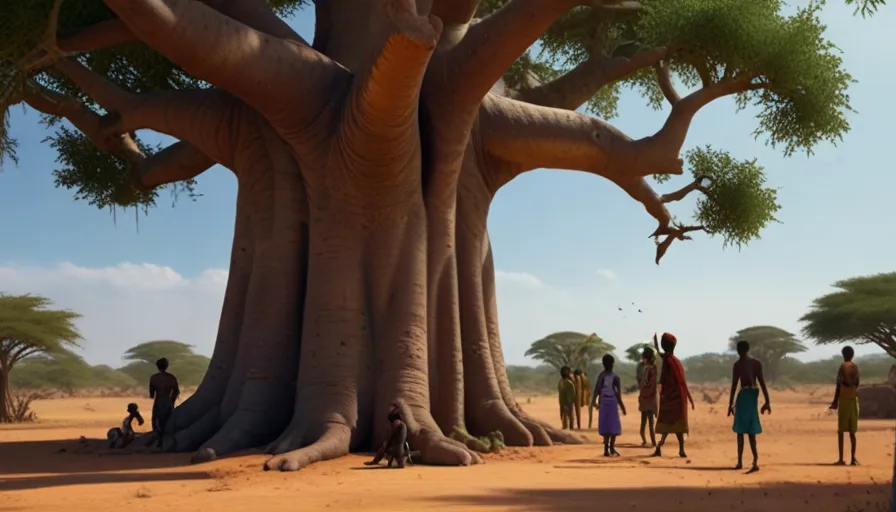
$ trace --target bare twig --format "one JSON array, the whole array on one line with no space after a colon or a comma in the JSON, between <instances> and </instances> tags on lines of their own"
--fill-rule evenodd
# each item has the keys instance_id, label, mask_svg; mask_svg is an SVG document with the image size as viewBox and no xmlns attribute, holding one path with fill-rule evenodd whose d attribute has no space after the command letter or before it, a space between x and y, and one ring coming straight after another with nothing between
<instances>
[{"instance_id":1,"label":"bare twig","mask_svg":"<svg viewBox=\"0 0 896 512\"><path fill-rule=\"evenodd\" d=\"M699 191L708 195L709 193L708 187L702 182L707 181L711 181L709 177L703 176L698 176L695 180L686 186L678 190L661 196L661 199L663 203L675 202L684 199L689 194L694 191Z\"/></svg>"}]
</instances>

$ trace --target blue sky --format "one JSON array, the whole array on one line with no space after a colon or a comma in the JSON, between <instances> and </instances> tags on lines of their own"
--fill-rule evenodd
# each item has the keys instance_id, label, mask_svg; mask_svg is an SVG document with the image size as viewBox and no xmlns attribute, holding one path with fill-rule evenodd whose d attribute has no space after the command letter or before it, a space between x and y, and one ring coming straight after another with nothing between
<instances>
[{"instance_id":1,"label":"blue sky","mask_svg":"<svg viewBox=\"0 0 896 512\"><path fill-rule=\"evenodd\" d=\"M699 113L685 147L713 145L741 158L757 157L767 171L770 184L779 188L780 222L764 230L762 239L742 249L722 249L720 240L698 235L693 242L675 242L659 267L654 264L654 244L648 237L656 222L622 192L600 178L577 172L542 170L523 175L500 191L492 207L489 222L498 272L500 318L506 356L509 363L526 363L523 353L530 342L556 330L594 331L620 348L644 339L657 330L677 333L683 355L722 350L730 333L749 325L770 324L799 332L798 320L814 297L827 292L832 281L852 276L893 270L896 242L887 213L896 184L889 152L896 109L891 92L896 86L896 69L882 64L881 49L895 45L896 12L886 8L871 20L852 17L852 9L833 1L824 12L829 37L843 50L846 67L858 81L849 90L856 113L850 116L852 130L838 146L820 146L811 160L801 154L788 158L751 136L756 123L750 110L736 114L732 101L718 101ZM134 211L119 211L116 216L72 200L71 191L53 188L54 151L40 142L48 135L32 112L15 111L12 130L20 143L18 168L9 164L0 176L0 201L6 208L7 220L0 225L0 239L7 241L0 255L0 290L14 293L37 292L83 314L84 352L89 361L116 364L121 353L135 343L150 339L181 339L211 354L230 253L236 184L229 172L218 167L200 177L198 190L204 195L195 202L181 200L173 209L166 197L136 227ZM666 112L652 112L637 94L625 93L615 125L634 138L651 133L661 125ZM302 34L312 34L312 13L304 11L293 23ZM838 347L813 348L805 357L814 358L836 354ZM675 207L675 211L684 220L692 213L693 201ZM661 188L669 191L686 183L684 177ZM866 347L859 353L877 353L876 348Z\"/></svg>"}]
</instances>

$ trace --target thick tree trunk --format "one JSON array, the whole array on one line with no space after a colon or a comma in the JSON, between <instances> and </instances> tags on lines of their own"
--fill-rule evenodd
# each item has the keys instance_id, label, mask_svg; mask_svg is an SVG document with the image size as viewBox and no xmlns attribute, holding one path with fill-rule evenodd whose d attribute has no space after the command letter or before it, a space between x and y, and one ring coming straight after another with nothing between
<instances>
[{"instance_id":1,"label":"thick tree trunk","mask_svg":"<svg viewBox=\"0 0 896 512\"><path fill-rule=\"evenodd\" d=\"M12 404L11 389L9 385L9 368L5 365L0 365L0 423L9 423L13 421L11 408Z\"/></svg>"}]
</instances>

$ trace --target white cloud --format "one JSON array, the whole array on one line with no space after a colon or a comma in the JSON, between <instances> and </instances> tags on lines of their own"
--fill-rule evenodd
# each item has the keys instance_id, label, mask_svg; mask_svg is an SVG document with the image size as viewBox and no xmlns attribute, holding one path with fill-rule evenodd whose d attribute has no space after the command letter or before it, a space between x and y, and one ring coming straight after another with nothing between
<instances>
[{"instance_id":1,"label":"white cloud","mask_svg":"<svg viewBox=\"0 0 896 512\"><path fill-rule=\"evenodd\" d=\"M610 269L603 268L599 268L596 272L599 276L605 279L610 280L614 280L618 279L618 275Z\"/></svg>"},{"instance_id":2,"label":"white cloud","mask_svg":"<svg viewBox=\"0 0 896 512\"><path fill-rule=\"evenodd\" d=\"M0 265L0 291L13 294L33 293L50 298L58 308L70 309L81 314L78 325L83 337L83 355L94 364L119 365L121 353L139 342L157 339L173 339L195 345L198 352L210 355L214 344L228 270L207 269L194 278L187 278L170 267L146 263L121 263L112 267L90 268L65 262L53 267L39 267L12 265Z\"/></svg>"},{"instance_id":3,"label":"white cloud","mask_svg":"<svg viewBox=\"0 0 896 512\"><path fill-rule=\"evenodd\" d=\"M508 285L512 285L531 288L543 287L543 282L537 277L531 274L524 272L511 272L499 270L495 270L495 276L496 282Z\"/></svg>"},{"instance_id":4,"label":"white cloud","mask_svg":"<svg viewBox=\"0 0 896 512\"><path fill-rule=\"evenodd\" d=\"M813 296L783 288L771 294L765 287L744 287L736 294L725 295L724 300L709 298L702 289L677 289L673 297L658 290L651 282L609 286L596 280L585 280L565 286L557 286L527 272L498 270L496 274L500 326L506 359L511 364L528 363L523 354L531 342L549 333L564 330L596 333L620 349L648 338L656 331L671 331L679 337L683 356L709 351L723 350L731 333L744 325L770 324L799 333L798 319ZM77 325L84 336L83 353L90 362L119 365L121 354L136 343L156 339L174 339L194 345L198 352L210 355L213 349L228 271L221 269L207 269L194 277L186 277L173 268L149 263L123 263L110 267L92 268L63 263L53 267L0 265L0 292L17 294L32 293L49 297L57 307L71 309L83 314ZM813 348L806 356L812 358L837 354L838 347ZM875 347L860 347L859 353L879 353Z\"/></svg>"}]
</instances>

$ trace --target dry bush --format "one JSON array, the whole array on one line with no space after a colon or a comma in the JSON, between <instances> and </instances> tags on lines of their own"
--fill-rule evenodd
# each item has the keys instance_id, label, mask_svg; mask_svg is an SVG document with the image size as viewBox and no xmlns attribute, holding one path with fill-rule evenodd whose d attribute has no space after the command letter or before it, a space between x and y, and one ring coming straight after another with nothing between
<instances>
[{"instance_id":1,"label":"dry bush","mask_svg":"<svg viewBox=\"0 0 896 512\"><path fill-rule=\"evenodd\" d=\"M39 393L30 393L28 394L18 394L13 396L11 402L11 421L14 423L29 423L37 420L37 416L31 409L31 405L34 400L43 398Z\"/></svg>"}]
</instances>

